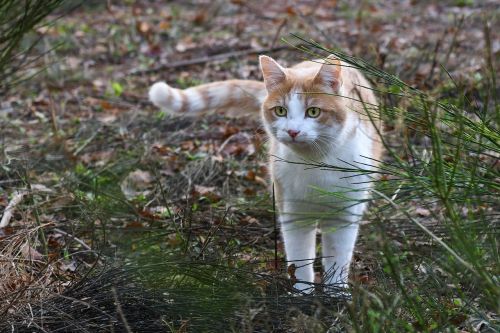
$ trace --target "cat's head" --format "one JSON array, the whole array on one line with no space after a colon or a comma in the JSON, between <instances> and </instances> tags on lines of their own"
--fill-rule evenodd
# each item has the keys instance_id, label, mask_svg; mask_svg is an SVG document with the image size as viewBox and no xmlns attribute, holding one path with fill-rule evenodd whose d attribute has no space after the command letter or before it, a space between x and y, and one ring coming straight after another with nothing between
<instances>
[{"instance_id":1,"label":"cat's head","mask_svg":"<svg viewBox=\"0 0 500 333\"><path fill-rule=\"evenodd\" d=\"M267 56L260 56L260 65L268 95L262 105L262 115L265 127L269 134L282 143L292 148L302 149L332 143L340 134L346 122L347 113L344 99L340 97L342 84L342 72L339 59L326 58L323 64L312 62L303 63L297 67L287 68L282 67L274 60Z\"/></svg>"}]
</instances>

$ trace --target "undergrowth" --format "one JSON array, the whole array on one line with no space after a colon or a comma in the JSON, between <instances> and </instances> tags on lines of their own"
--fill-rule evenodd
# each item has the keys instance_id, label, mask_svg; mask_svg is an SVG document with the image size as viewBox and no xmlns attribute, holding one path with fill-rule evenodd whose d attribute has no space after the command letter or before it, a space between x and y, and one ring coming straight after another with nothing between
<instances>
[{"instance_id":1,"label":"undergrowth","mask_svg":"<svg viewBox=\"0 0 500 333\"><path fill-rule=\"evenodd\" d=\"M365 170L362 164L342 169L347 173L372 173L376 184L355 255L351 285L352 299L327 297L318 283L315 295L295 295L288 280L281 245L276 230L271 197L265 182L265 147L258 123L245 119L229 119L216 115L196 119L187 117L173 118L163 115L155 117L123 99L90 104L97 114L124 104L133 109L116 124L108 120L77 122L61 129L54 111L44 124L48 130L36 137L11 144L10 139L17 135L15 121L7 116L1 119L0 189L4 189L3 206L20 197L12 224L0 231L0 299L0 331L51 331L284 332L498 332L500 310L498 224L500 111L497 100L496 72L492 54L489 27L485 25L486 46L484 72L473 95L440 68L446 80L433 90L422 91L362 60L296 36L305 57L314 58L332 54L361 70L374 82L381 104L371 121L383 120L386 126L380 136L387 154L377 171ZM306 161L307 168L340 169L317 161Z\"/></svg>"}]
</instances>

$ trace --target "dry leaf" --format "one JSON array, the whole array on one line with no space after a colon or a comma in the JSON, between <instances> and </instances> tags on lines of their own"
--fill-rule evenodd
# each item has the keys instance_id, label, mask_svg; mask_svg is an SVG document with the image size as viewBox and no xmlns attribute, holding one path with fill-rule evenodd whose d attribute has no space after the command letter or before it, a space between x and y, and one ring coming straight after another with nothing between
<instances>
[{"instance_id":1,"label":"dry leaf","mask_svg":"<svg viewBox=\"0 0 500 333\"><path fill-rule=\"evenodd\" d=\"M150 191L146 189L148 189L153 181L153 177L149 172L140 170L135 170L128 175L120 184L121 189L126 198L130 200L140 195L147 195Z\"/></svg>"},{"instance_id":2,"label":"dry leaf","mask_svg":"<svg viewBox=\"0 0 500 333\"><path fill-rule=\"evenodd\" d=\"M291 280L292 284L295 284L297 281L297 279L295 275L296 269L296 265L294 264L292 264L287 267L287 272L290 278L290 282Z\"/></svg>"},{"instance_id":3,"label":"dry leaf","mask_svg":"<svg viewBox=\"0 0 500 333\"><path fill-rule=\"evenodd\" d=\"M22 254L26 259L34 261L34 260L38 260L38 261L43 259L43 255L33 248L26 242L21 248L21 252Z\"/></svg>"},{"instance_id":4,"label":"dry leaf","mask_svg":"<svg viewBox=\"0 0 500 333\"><path fill-rule=\"evenodd\" d=\"M150 25L146 22L137 22L136 24L136 28L139 33L144 36L148 35L151 31L151 29Z\"/></svg>"},{"instance_id":5,"label":"dry leaf","mask_svg":"<svg viewBox=\"0 0 500 333\"><path fill-rule=\"evenodd\" d=\"M426 217L430 216L431 212L427 209L426 208L418 207L415 211L417 214L418 215L422 217Z\"/></svg>"},{"instance_id":6,"label":"dry leaf","mask_svg":"<svg viewBox=\"0 0 500 333\"><path fill-rule=\"evenodd\" d=\"M208 187L199 185L195 185L194 188L193 195L206 198L210 201L212 202L216 202L220 200L221 196L217 193L216 192L216 187Z\"/></svg>"}]
</instances>

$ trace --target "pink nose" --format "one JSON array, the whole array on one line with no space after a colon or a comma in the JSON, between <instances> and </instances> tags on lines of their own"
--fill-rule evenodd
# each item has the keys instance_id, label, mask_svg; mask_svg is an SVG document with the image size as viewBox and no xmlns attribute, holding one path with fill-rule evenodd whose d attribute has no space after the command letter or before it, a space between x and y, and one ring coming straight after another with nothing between
<instances>
[{"instance_id":1,"label":"pink nose","mask_svg":"<svg viewBox=\"0 0 500 333\"><path fill-rule=\"evenodd\" d=\"M289 135L291 138L295 138L300 132L301 131L295 130L290 129L287 131Z\"/></svg>"}]
</instances>

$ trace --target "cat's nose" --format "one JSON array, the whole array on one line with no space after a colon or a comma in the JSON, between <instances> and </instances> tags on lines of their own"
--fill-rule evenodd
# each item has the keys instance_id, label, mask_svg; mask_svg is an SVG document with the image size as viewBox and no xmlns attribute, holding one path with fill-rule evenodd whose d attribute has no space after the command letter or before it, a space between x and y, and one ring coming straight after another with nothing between
<instances>
[{"instance_id":1,"label":"cat's nose","mask_svg":"<svg viewBox=\"0 0 500 333\"><path fill-rule=\"evenodd\" d=\"M290 129L287 131L290 137L294 139L300 132L299 130L294 130Z\"/></svg>"}]
</instances>

